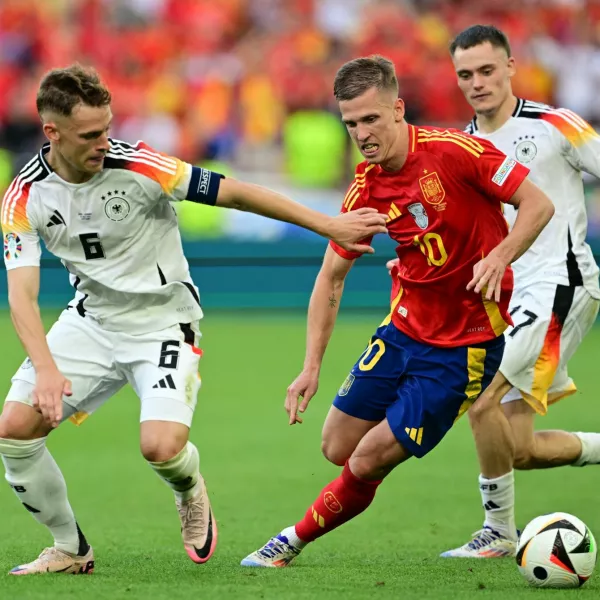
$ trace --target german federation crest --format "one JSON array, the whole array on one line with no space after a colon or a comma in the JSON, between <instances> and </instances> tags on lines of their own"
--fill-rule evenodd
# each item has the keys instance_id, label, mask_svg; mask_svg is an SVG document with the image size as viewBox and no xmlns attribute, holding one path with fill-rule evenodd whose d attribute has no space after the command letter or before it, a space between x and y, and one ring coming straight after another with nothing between
<instances>
[{"instance_id":1,"label":"german federation crest","mask_svg":"<svg viewBox=\"0 0 600 600\"><path fill-rule=\"evenodd\" d=\"M104 208L106 216L113 221L122 221L127 217L130 211L130 205L124 198L117 196L112 196L106 203Z\"/></svg>"},{"instance_id":2,"label":"german federation crest","mask_svg":"<svg viewBox=\"0 0 600 600\"><path fill-rule=\"evenodd\" d=\"M422 203L418 202L412 204L408 206L408 210L414 219L417 225L422 229L426 229L428 225L428 216Z\"/></svg>"},{"instance_id":3,"label":"german federation crest","mask_svg":"<svg viewBox=\"0 0 600 600\"><path fill-rule=\"evenodd\" d=\"M517 160L521 163L529 163L534 159L537 154L537 146L533 141L529 140L525 140L520 142L516 147L515 153Z\"/></svg>"}]
</instances>

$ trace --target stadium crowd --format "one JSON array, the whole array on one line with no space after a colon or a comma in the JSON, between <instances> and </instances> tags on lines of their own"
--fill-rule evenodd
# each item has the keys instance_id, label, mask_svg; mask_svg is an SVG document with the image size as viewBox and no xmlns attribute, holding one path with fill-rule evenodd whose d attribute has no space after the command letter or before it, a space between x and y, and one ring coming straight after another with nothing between
<instances>
[{"instance_id":1,"label":"stadium crowd","mask_svg":"<svg viewBox=\"0 0 600 600\"><path fill-rule=\"evenodd\" d=\"M406 100L410 122L462 127L470 120L470 110L457 86L446 46L454 33L476 22L493 23L508 33L519 64L513 87L519 96L568 107L598 126L600 117L600 0L434 0L174 0L1 0L0 11L0 190L42 142L34 95L41 76L48 69L77 61L97 67L113 93L113 137L129 140L144 139L147 143L191 162L219 161L239 170L287 174L289 182L297 188L343 188L356 162L340 122L330 87L338 66L354 56L381 53L394 60L400 77L401 93ZM600 192L590 185L590 234L600 237Z\"/></svg>"},{"instance_id":2,"label":"stadium crowd","mask_svg":"<svg viewBox=\"0 0 600 600\"><path fill-rule=\"evenodd\" d=\"M474 22L493 22L509 34L520 66L515 86L517 93L532 99L566 105L592 121L600 122L600 105L595 100L600 90L600 0L477 0L218 0L2 0L0 8L0 145L14 153L28 152L38 144L39 129L33 96L42 71L77 60L97 67L114 93L115 135L125 138L139 137L190 160L208 156L230 160L249 149L277 144L288 116L298 110L332 110L331 81L337 67L351 56L380 52L395 60L412 120L459 126L469 119L469 109L460 96L447 52L447 43L454 32Z\"/></svg>"}]
</instances>

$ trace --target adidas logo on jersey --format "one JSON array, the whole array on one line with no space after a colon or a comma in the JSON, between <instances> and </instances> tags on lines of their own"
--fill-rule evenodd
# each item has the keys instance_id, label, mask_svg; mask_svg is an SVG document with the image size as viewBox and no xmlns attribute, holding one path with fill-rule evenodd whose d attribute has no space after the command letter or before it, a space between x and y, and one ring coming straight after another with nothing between
<instances>
[{"instance_id":1,"label":"adidas logo on jersey","mask_svg":"<svg viewBox=\"0 0 600 600\"><path fill-rule=\"evenodd\" d=\"M66 225L66 224L62 216L58 210L55 210L51 217L49 222L47 224L47 228L51 227L55 225Z\"/></svg>"},{"instance_id":2,"label":"adidas logo on jersey","mask_svg":"<svg viewBox=\"0 0 600 600\"><path fill-rule=\"evenodd\" d=\"M176 389L176 387L173 380L171 375L169 374L158 382L158 383L153 386L152 385L153 389L162 388Z\"/></svg>"}]
</instances>

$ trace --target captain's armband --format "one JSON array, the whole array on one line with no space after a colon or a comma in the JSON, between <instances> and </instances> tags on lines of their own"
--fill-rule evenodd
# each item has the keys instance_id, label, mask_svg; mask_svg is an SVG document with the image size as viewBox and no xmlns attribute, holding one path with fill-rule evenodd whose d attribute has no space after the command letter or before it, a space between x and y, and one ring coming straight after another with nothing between
<instances>
[{"instance_id":1,"label":"captain's armband","mask_svg":"<svg viewBox=\"0 0 600 600\"><path fill-rule=\"evenodd\" d=\"M193 166L188 191L186 197L187 200L202 204L215 205L217 200L221 179L225 177L220 174L201 167L197 167Z\"/></svg>"}]
</instances>

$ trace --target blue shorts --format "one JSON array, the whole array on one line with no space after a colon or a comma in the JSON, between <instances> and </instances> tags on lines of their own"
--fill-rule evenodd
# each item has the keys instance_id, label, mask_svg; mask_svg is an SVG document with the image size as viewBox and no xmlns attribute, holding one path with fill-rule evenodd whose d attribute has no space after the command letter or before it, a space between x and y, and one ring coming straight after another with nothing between
<instances>
[{"instance_id":1,"label":"blue shorts","mask_svg":"<svg viewBox=\"0 0 600 600\"><path fill-rule=\"evenodd\" d=\"M469 347L439 348L419 342L407 336L390 323L379 328L341 387L333 403L338 409L351 416L366 420L381 421L386 418L397 440L416 457L423 457L438 444L456 421L489 385L500 365L504 348L504 337L500 336L494 340Z\"/></svg>"}]
</instances>

